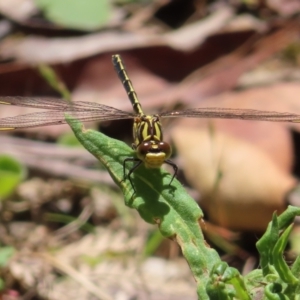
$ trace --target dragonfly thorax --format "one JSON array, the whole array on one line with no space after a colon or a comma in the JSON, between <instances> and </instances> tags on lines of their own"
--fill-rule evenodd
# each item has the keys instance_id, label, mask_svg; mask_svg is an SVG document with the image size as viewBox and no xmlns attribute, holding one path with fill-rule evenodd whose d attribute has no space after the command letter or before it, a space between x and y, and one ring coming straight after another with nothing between
<instances>
[{"instance_id":1,"label":"dragonfly thorax","mask_svg":"<svg viewBox=\"0 0 300 300\"><path fill-rule=\"evenodd\" d=\"M134 125L133 130L134 142L133 147L137 152L137 157L144 162L145 166L149 168L160 168L164 161L170 157L172 152L171 147L169 144L163 141L163 136L160 121L158 115L140 115L134 119Z\"/></svg>"},{"instance_id":2,"label":"dragonfly thorax","mask_svg":"<svg viewBox=\"0 0 300 300\"><path fill-rule=\"evenodd\" d=\"M134 143L133 147L136 148L142 143L146 141L152 141L150 140L156 141L158 142L163 140L163 136L160 122L159 117L158 115L142 115L135 117L134 121L133 132Z\"/></svg>"}]
</instances>

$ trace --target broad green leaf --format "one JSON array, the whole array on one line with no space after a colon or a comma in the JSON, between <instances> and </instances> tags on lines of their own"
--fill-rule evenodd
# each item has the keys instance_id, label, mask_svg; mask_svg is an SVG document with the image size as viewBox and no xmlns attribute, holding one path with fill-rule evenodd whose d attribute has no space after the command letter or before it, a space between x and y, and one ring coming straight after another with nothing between
<instances>
[{"instance_id":1,"label":"broad green leaf","mask_svg":"<svg viewBox=\"0 0 300 300\"><path fill-rule=\"evenodd\" d=\"M161 169L146 169L143 165L133 172L132 176L135 192L128 179L124 177L123 163L126 158L135 156L135 152L124 143L110 138L94 130L86 130L80 122L70 116L66 116L67 121L78 139L88 151L94 155L107 169L113 179L123 192L126 206L136 209L144 220L153 224L157 224L162 236L177 240L196 280L199 299L245 299L249 300L254 295L265 293L266 299L288 299L289 295L294 295L298 288L298 280L296 281L293 274L282 261L277 260L282 257L284 250L294 217L300 213L300 208L290 207L282 214L278 218L274 213L273 220L270 224L266 233L258 244L261 253L264 257L263 265L267 269L248 276L245 281L236 269L229 267L226 263L222 263L216 251L208 246L205 241L199 225L203 217L202 211L193 199L191 199L179 182L175 180L169 185L172 175ZM125 170L126 175L133 165L128 163ZM282 235L282 230L286 230Z\"/></svg>"},{"instance_id":2,"label":"broad green leaf","mask_svg":"<svg viewBox=\"0 0 300 300\"><path fill-rule=\"evenodd\" d=\"M221 261L216 251L208 246L205 241L198 222L202 220L203 214L196 202L189 196L179 182L175 180L169 185L172 175L161 169L146 169L143 165L132 174L132 180L137 193L135 193L128 180L123 180L123 163L125 158L134 156L135 152L123 142L109 138L99 132L92 130L86 130L81 123L66 115L66 119L73 130L76 136L86 149L91 153L105 166L115 182L122 189L125 199L125 204L129 207L136 209L145 221L153 224L157 224L163 236L177 240L198 284L198 295L199 299L208 299L205 289L205 285L208 280L210 271L216 263ZM133 166L128 164L126 167L126 173Z\"/></svg>"},{"instance_id":3,"label":"broad green leaf","mask_svg":"<svg viewBox=\"0 0 300 300\"><path fill-rule=\"evenodd\" d=\"M0 200L2 200L10 195L21 181L24 179L26 173L26 169L23 165L13 158L7 155L1 155L0 158Z\"/></svg>"},{"instance_id":4,"label":"broad green leaf","mask_svg":"<svg viewBox=\"0 0 300 300\"><path fill-rule=\"evenodd\" d=\"M82 30L94 30L99 28L106 24L110 17L111 12L109 0L35 0L36 4L44 13L47 18L52 22L64 27Z\"/></svg>"}]
</instances>

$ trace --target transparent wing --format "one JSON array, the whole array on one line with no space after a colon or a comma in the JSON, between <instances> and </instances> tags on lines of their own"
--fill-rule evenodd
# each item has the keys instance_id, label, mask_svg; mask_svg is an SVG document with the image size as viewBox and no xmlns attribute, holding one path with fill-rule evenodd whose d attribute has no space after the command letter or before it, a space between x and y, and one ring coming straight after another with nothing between
<instances>
[{"instance_id":1,"label":"transparent wing","mask_svg":"<svg viewBox=\"0 0 300 300\"><path fill-rule=\"evenodd\" d=\"M23 115L19 115L11 117L0 118L0 130L10 130L20 128L25 128L41 126L57 125L66 123L65 118L65 114L69 114L78 120L85 122L92 121L117 120L118 119L129 119L134 118L134 114L123 111L104 105L96 103L75 101L76 102L67 102L61 99L51 98L41 98L19 97L0 97L0 105L11 105L45 109L50 111L35 112Z\"/></svg>"},{"instance_id":2,"label":"transparent wing","mask_svg":"<svg viewBox=\"0 0 300 300\"><path fill-rule=\"evenodd\" d=\"M220 108L215 108L197 108L180 111L165 112L159 115L162 117L178 117L201 118L218 118L231 119L254 120L265 121L288 122L300 122L300 115L291 113L268 111L264 111L248 109L242 109Z\"/></svg>"},{"instance_id":3,"label":"transparent wing","mask_svg":"<svg viewBox=\"0 0 300 300\"><path fill-rule=\"evenodd\" d=\"M9 96L5 97L0 97L0 105L9 105L29 107L36 108L59 111L67 110L72 111L92 111L96 110L100 111L112 111L110 110L121 111L114 108L101 104L93 102L77 101L69 102L65 100L58 98L39 97L41 98L35 97L18 97L20 96L12 97ZM122 112L126 114L126 112Z\"/></svg>"},{"instance_id":4,"label":"transparent wing","mask_svg":"<svg viewBox=\"0 0 300 300\"><path fill-rule=\"evenodd\" d=\"M20 106L36 108L46 109L57 110L61 110L67 107L69 107L70 103L62 99L56 98L52 98L44 97L40 98L26 97L18 97L20 96L12 97L9 96L5 97L0 97L0 104L3 105L9 105ZM75 109L78 105L74 103L74 107Z\"/></svg>"}]
</instances>

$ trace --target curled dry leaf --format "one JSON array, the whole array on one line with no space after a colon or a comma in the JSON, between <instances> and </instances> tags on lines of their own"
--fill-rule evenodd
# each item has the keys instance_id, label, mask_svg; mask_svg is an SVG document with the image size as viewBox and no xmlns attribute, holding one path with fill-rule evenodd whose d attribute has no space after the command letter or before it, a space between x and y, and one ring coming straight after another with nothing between
<instances>
[{"instance_id":1,"label":"curled dry leaf","mask_svg":"<svg viewBox=\"0 0 300 300\"><path fill-rule=\"evenodd\" d=\"M284 198L286 193L295 185L296 181L292 176L280 169L268 155L248 142L240 140L216 130L206 128L196 129L179 126L174 129L172 137L182 161L184 172L188 180L201 194L201 204L212 221L229 229L251 231L264 231L274 211L281 213L285 208Z\"/></svg>"},{"instance_id":2,"label":"curled dry leaf","mask_svg":"<svg viewBox=\"0 0 300 300\"><path fill-rule=\"evenodd\" d=\"M187 178L203 197L203 205L212 219L217 223L231 229L264 231L275 209L279 212L285 208L284 199L288 191L296 184L296 180L289 174L294 163L292 139L288 127L292 126L295 130L299 130L299 124L245 121L237 120L214 120L209 122L205 119L200 120L184 119L173 130L172 136L180 157L183 161L183 168ZM284 112L300 113L300 108L298 96L300 91L298 83L287 83L266 87L262 87L241 92L227 93L203 101L201 106L220 107L229 107L243 109L248 108Z\"/></svg>"}]
</instances>

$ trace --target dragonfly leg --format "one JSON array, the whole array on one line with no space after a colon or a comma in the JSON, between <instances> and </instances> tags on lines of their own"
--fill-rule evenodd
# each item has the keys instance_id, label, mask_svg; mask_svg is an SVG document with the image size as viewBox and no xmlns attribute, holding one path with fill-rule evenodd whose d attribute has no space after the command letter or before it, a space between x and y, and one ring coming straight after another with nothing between
<instances>
[{"instance_id":1,"label":"dragonfly leg","mask_svg":"<svg viewBox=\"0 0 300 300\"><path fill-rule=\"evenodd\" d=\"M135 194L136 192L136 191L131 178L131 174L143 163L143 161L137 158L131 157L127 158L123 161L123 167L124 177L122 181L121 182L125 181L128 177L128 179L134 191ZM126 176L126 163L128 162L136 162L136 163L129 171Z\"/></svg>"},{"instance_id":2,"label":"dragonfly leg","mask_svg":"<svg viewBox=\"0 0 300 300\"><path fill-rule=\"evenodd\" d=\"M170 182L169 185L170 186L173 180L177 175L178 171L178 167L175 163L170 160L166 160L163 162L173 167L174 173Z\"/></svg>"}]
</instances>

